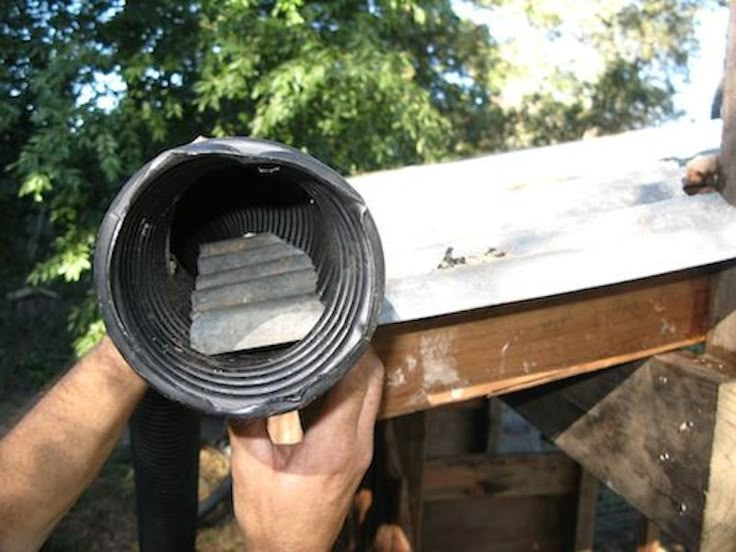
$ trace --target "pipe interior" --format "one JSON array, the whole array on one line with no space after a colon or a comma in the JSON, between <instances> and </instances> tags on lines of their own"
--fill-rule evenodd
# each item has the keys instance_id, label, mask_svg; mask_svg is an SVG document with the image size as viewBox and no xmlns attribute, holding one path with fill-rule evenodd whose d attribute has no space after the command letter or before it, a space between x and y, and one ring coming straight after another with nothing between
<instances>
[{"instance_id":1,"label":"pipe interior","mask_svg":"<svg viewBox=\"0 0 736 552\"><path fill-rule=\"evenodd\" d=\"M292 166L248 163L223 156L202 156L177 164L144 189L131 205L121 229L113 257L117 277L113 287L118 298L116 304L124 307L123 317L134 330L148 336L151 342L189 356L204 357L189 347L189 337L192 293L196 276L196 263L200 244L238 237L250 232L270 232L304 251L311 257L318 275L318 294L326 307L334 302L340 255L335 252L334 227L330 230L324 225L334 207L329 201L320 201L313 177ZM253 351L243 351L210 357L220 367L241 366L271 358L289 349L292 345Z\"/></svg>"}]
</instances>

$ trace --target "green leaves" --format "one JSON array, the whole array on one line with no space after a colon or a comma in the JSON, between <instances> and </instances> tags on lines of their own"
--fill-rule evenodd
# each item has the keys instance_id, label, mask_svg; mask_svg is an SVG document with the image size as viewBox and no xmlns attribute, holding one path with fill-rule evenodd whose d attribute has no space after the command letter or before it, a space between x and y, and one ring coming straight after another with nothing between
<instances>
[{"instance_id":1,"label":"green leaves","mask_svg":"<svg viewBox=\"0 0 736 552\"><path fill-rule=\"evenodd\" d=\"M414 82L414 69L406 54L377 52L361 45L348 52L333 48L315 49L309 55L284 63L266 75L254 88L253 97L256 103L256 112L250 126L254 135L267 137L273 136L292 144L302 144L308 151L344 172L350 173L425 161L439 157L446 152L449 145L450 124L432 104L430 95Z\"/></svg>"},{"instance_id":2,"label":"green leaves","mask_svg":"<svg viewBox=\"0 0 736 552\"><path fill-rule=\"evenodd\" d=\"M29 175L23 182L18 191L18 197L31 196L35 202L39 203L43 201L43 194L52 188L51 180L47 175L36 172Z\"/></svg>"},{"instance_id":3,"label":"green leaves","mask_svg":"<svg viewBox=\"0 0 736 552\"><path fill-rule=\"evenodd\" d=\"M304 3L303 0L277 0L271 12L271 16L285 19L286 24L290 26L303 24L305 22L299 11L302 7Z\"/></svg>"},{"instance_id":4,"label":"green leaves","mask_svg":"<svg viewBox=\"0 0 736 552\"><path fill-rule=\"evenodd\" d=\"M105 334L105 326L103 321L99 317L97 310L96 298L91 289L82 302L77 306L72 309L68 326L71 335L76 336L73 343L74 350L77 356L82 356L96 345Z\"/></svg>"},{"instance_id":5,"label":"green leaves","mask_svg":"<svg viewBox=\"0 0 736 552\"><path fill-rule=\"evenodd\" d=\"M608 133L659 122L673 116L673 83L684 74L688 57L694 46L693 15L711 0L598 0L586 3L570 0L348 0L320 1L290 0L104 0L41 2L22 0L0 7L0 17L7 24L0 36L0 160L19 195L18 206L39 222L27 262L35 264L29 282L88 282L97 224L122 181L158 152L201 135L257 135L301 148L347 174L580 138L586 130ZM88 299L74 316L74 334L86 336L77 344L84 349L103 331ZM474 22L485 13L491 29Z\"/></svg>"},{"instance_id":6,"label":"green leaves","mask_svg":"<svg viewBox=\"0 0 736 552\"><path fill-rule=\"evenodd\" d=\"M52 256L37 264L28 277L28 282L33 285L39 285L60 278L69 283L79 281L83 274L91 269L91 256L94 246L95 233L89 230L80 230L70 227L65 234L56 238L54 245L55 252Z\"/></svg>"}]
</instances>

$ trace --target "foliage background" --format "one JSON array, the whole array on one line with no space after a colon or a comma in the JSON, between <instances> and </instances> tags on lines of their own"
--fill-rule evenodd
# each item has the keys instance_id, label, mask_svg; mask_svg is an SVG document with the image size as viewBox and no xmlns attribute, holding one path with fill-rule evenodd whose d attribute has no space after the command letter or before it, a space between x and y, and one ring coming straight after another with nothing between
<instances>
[{"instance_id":1,"label":"foliage background","mask_svg":"<svg viewBox=\"0 0 736 552\"><path fill-rule=\"evenodd\" d=\"M658 124L678 116L672 99L677 84L687 78L688 61L697 51L695 20L699 12L727 3L723 0L365 0L7 0L0 3L0 403L0 432L34 392L104 333L91 292L91 260L97 227L109 202L128 176L158 152L201 136L250 135L274 139L298 147L347 174L553 143ZM125 449L120 449L45 547L49 550L130 550L135 540L132 476ZM239 533L232 519L228 525L199 532L198 550L242 549ZM28 285L56 293L13 300ZM458 13L484 14L492 30Z\"/></svg>"},{"instance_id":2,"label":"foliage background","mask_svg":"<svg viewBox=\"0 0 736 552\"><path fill-rule=\"evenodd\" d=\"M110 200L128 176L156 153L199 136L246 135L266 137L296 146L347 174L543 144L657 124L677 116L672 100L675 84L686 77L688 58L697 50L694 23L696 13L720 3L715 0L473 0L366 0L311 1L307 0L18 0L0 3L0 188L0 291L4 295L27 284L53 289L61 299L24 314L7 300L0 311L0 391L43 380L70 356L88 349L104 331L90 291L91 259L97 226ZM491 16L522 18L528 34L494 36L487 27L458 16L458 6L491 12ZM563 58L549 58L549 50L565 51Z\"/></svg>"}]
</instances>

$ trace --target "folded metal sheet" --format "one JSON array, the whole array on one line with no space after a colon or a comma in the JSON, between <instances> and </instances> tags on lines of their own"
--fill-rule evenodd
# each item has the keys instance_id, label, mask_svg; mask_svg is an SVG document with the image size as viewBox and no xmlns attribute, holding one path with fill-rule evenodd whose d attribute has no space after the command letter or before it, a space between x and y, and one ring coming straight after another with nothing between
<instances>
[{"instance_id":1,"label":"folded metal sheet","mask_svg":"<svg viewBox=\"0 0 736 552\"><path fill-rule=\"evenodd\" d=\"M317 274L310 258L306 253L269 232L201 245L198 261L199 274L196 287L192 294L192 320L190 330L191 347L204 354L212 355L294 342L304 338L321 317L324 307L317 294ZM299 259L298 263L284 263L289 259Z\"/></svg>"},{"instance_id":2,"label":"folded metal sheet","mask_svg":"<svg viewBox=\"0 0 736 552\"><path fill-rule=\"evenodd\" d=\"M720 121L697 124L677 124L584 141L448 163L411 167L354 177L350 182L364 197L380 231L386 260L386 296L380 320L382 324L413 320L594 288L736 259L736 210L716 194L686 196L681 187L687 161L699 154L716 152L720 142Z\"/></svg>"}]
</instances>

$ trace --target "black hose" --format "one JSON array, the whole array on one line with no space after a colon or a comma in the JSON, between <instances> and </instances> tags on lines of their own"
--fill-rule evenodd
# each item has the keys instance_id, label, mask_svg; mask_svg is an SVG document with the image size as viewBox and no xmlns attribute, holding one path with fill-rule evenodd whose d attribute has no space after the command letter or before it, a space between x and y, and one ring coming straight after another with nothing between
<instances>
[{"instance_id":1,"label":"black hose","mask_svg":"<svg viewBox=\"0 0 736 552\"><path fill-rule=\"evenodd\" d=\"M194 551L197 521L197 496L199 457L199 415L191 409L163 397L154 390L149 390L131 418L131 442L135 475L139 543L141 551L174 552Z\"/></svg>"}]
</instances>

